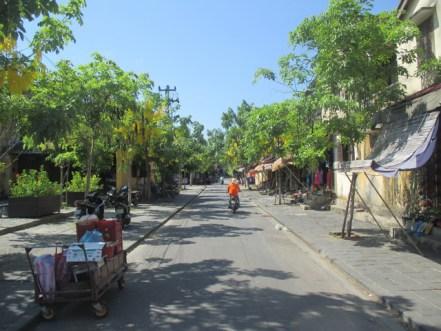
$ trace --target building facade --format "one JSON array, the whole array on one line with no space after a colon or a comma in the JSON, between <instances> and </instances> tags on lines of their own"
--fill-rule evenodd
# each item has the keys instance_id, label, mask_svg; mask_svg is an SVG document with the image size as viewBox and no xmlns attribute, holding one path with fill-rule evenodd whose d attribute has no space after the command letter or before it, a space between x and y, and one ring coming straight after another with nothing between
<instances>
[{"instance_id":1,"label":"building facade","mask_svg":"<svg viewBox=\"0 0 441 331\"><path fill-rule=\"evenodd\" d=\"M420 49L417 61L406 66L410 75L398 77L398 82L405 86L405 99L385 111L377 118L374 126L361 144L355 146L354 155L349 155L339 143L337 137L334 152L334 187L338 204L344 205L347 200L350 189L350 182L347 176L354 172L358 172L357 188L365 202L386 226L396 224L386 206L390 207L398 217L410 212L422 195L432 200L436 207L441 207L441 139L438 125L441 106L441 84L435 82L437 77L430 73L421 77L417 76L417 71L422 62L432 58L441 58L441 0L401 0L397 12L401 19L409 19L417 24L421 32L420 37L401 47ZM361 200L356 198L361 206Z\"/></svg>"}]
</instances>

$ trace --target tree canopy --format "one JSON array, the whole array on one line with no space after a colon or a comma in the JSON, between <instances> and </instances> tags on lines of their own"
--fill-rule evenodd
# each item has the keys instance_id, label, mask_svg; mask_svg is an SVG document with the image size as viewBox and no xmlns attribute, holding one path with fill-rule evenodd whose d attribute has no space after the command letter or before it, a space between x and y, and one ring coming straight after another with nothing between
<instances>
[{"instance_id":1,"label":"tree canopy","mask_svg":"<svg viewBox=\"0 0 441 331\"><path fill-rule=\"evenodd\" d=\"M267 69L261 68L256 71L255 79L264 78L282 83L291 88L297 107L298 116L311 129L303 138L304 146L292 141L291 146L299 145L294 150L300 159L323 155L323 150L332 146L331 137L338 135L343 145L352 145L361 142L371 125L375 114L403 97L404 89L398 82L398 75L408 75L405 65L416 60L417 50L399 46L407 43L418 35L418 29L412 21L398 19L395 12L372 13L373 0L330 0L328 9L321 14L307 18L298 25L289 35L292 52L280 58L278 75Z\"/></svg>"}]
</instances>

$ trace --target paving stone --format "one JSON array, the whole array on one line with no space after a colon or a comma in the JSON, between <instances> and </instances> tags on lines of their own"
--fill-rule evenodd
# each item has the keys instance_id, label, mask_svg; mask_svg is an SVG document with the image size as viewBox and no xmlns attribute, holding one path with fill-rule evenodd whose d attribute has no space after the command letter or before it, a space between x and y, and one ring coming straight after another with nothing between
<instances>
[{"instance_id":1,"label":"paving stone","mask_svg":"<svg viewBox=\"0 0 441 331\"><path fill-rule=\"evenodd\" d=\"M24 246L45 246L59 241L68 244L76 241L75 230L75 218L66 219L51 223L40 225L0 236L0 297L4 298L0 304L1 330L16 330L16 323L33 317L38 311L37 306L33 301L33 283L28 263L25 255ZM172 201L154 205L142 204L131 210L132 218L131 224L124 232L124 248L129 247L142 238L144 234L158 225L201 191L202 186L194 186L185 190ZM0 223L10 221L10 226L25 221L21 220L1 218ZM113 218L115 214L109 211L105 214L105 218Z\"/></svg>"},{"instance_id":2,"label":"paving stone","mask_svg":"<svg viewBox=\"0 0 441 331\"><path fill-rule=\"evenodd\" d=\"M340 232L344 215L334 211L319 212L310 210L304 210L295 205L282 207L268 204L264 208L316 250L320 250L322 256L326 256L344 271L363 284L374 293L384 297L403 312L404 319L408 319L428 330L441 330L441 290L432 290L441 286L441 258L426 258L415 253L413 248L400 241L391 241L382 234L376 225L366 222L361 222L354 220L353 227L359 238L352 240L345 240L329 235L330 232ZM246 196L261 206L266 197L254 192L247 192Z\"/></svg>"}]
</instances>

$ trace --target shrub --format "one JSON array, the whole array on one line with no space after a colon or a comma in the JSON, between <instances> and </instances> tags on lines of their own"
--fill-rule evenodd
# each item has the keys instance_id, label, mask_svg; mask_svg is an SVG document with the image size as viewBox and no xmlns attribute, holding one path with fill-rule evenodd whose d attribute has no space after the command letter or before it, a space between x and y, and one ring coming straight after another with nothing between
<instances>
[{"instance_id":1,"label":"shrub","mask_svg":"<svg viewBox=\"0 0 441 331\"><path fill-rule=\"evenodd\" d=\"M39 171L33 169L29 170L24 170L17 178L16 182L11 185L10 193L11 197L15 198L22 197L40 197L53 195L57 195L61 194L61 187L57 182L53 182L49 180L47 172L42 169Z\"/></svg>"},{"instance_id":2,"label":"shrub","mask_svg":"<svg viewBox=\"0 0 441 331\"><path fill-rule=\"evenodd\" d=\"M71 181L68 184L65 189L68 192L85 192L86 184L86 176L82 176L80 172L73 172ZM89 191L95 191L101 189L102 186L100 184L100 179L97 175L92 175L90 181L90 187Z\"/></svg>"}]
</instances>

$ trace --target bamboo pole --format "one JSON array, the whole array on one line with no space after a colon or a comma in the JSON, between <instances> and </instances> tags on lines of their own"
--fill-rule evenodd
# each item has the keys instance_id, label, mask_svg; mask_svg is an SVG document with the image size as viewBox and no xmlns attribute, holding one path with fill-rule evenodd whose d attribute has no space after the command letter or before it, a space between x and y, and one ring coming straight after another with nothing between
<instances>
[{"instance_id":1,"label":"bamboo pole","mask_svg":"<svg viewBox=\"0 0 441 331\"><path fill-rule=\"evenodd\" d=\"M422 257L424 255L415 242L407 232L406 230L398 219L395 214L390 207L378 190L372 181L364 171L364 173L369 182L372 186L377 194L380 198L399 226L402 230L405 235L412 245Z\"/></svg>"},{"instance_id":2,"label":"bamboo pole","mask_svg":"<svg viewBox=\"0 0 441 331\"><path fill-rule=\"evenodd\" d=\"M286 167L286 168L289 172L300 185L302 187L306 189L306 187L291 170L291 169L288 168L290 167Z\"/></svg>"},{"instance_id":3,"label":"bamboo pole","mask_svg":"<svg viewBox=\"0 0 441 331\"><path fill-rule=\"evenodd\" d=\"M372 212L365 201L362 197L357 188L355 188L355 192L356 192L364 207L368 212L371 216L378 227L388 240L391 239L387 236L387 232L383 229L373 213ZM352 186L352 182L346 172L345 174L346 176L351 183Z\"/></svg>"}]
</instances>

